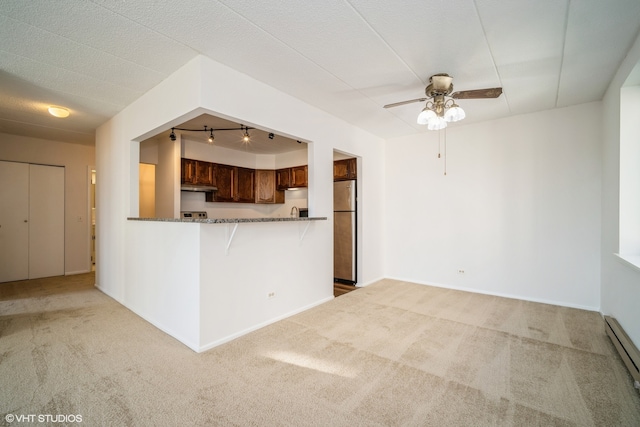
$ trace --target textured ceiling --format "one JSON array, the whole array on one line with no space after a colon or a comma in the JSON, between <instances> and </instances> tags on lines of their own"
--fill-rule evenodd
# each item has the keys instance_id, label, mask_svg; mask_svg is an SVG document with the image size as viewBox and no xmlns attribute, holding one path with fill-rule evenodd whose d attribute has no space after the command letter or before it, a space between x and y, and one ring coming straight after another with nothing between
<instances>
[{"instance_id":1,"label":"textured ceiling","mask_svg":"<svg viewBox=\"0 0 640 427\"><path fill-rule=\"evenodd\" d=\"M169 2L157 0L1 0L0 5L0 132L78 143L93 143L94 129L200 53L384 138L428 131L414 122L422 106L416 103L383 110L385 104L422 97L430 75L445 72L454 76L455 91L502 86L505 92L499 99L459 101L468 114L465 121L451 126L599 100L638 33L640 25L640 0L326 0L322 1L298 0L178 0ZM45 114L46 106L53 104L69 107L73 115L66 120L55 119Z\"/></svg>"}]
</instances>

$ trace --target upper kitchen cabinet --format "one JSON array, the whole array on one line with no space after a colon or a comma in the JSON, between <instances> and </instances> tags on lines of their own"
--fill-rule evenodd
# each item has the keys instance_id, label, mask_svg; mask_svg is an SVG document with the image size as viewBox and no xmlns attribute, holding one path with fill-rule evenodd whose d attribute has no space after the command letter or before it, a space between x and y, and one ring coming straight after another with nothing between
<instances>
[{"instance_id":1,"label":"upper kitchen cabinet","mask_svg":"<svg viewBox=\"0 0 640 427\"><path fill-rule=\"evenodd\" d=\"M283 169L279 169L275 171L276 187L277 190L285 190L290 188L290 182L291 168L285 168Z\"/></svg>"},{"instance_id":2,"label":"upper kitchen cabinet","mask_svg":"<svg viewBox=\"0 0 640 427\"><path fill-rule=\"evenodd\" d=\"M357 169L356 158L349 158L351 159L346 159L334 161L334 181L346 180L357 179Z\"/></svg>"},{"instance_id":3,"label":"upper kitchen cabinet","mask_svg":"<svg viewBox=\"0 0 640 427\"><path fill-rule=\"evenodd\" d=\"M307 187L308 185L307 173L308 169L307 164L302 166L291 167L291 178L290 187L294 188Z\"/></svg>"},{"instance_id":4,"label":"upper kitchen cabinet","mask_svg":"<svg viewBox=\"0 0 640 427\"><path fill-rule=\"evenodd\" d=\"M236 190L234 197L234 201L244 203L255 203L255 170L241 167L237 167Z\"/></svg>"},{"instance_id":5,"label":"upper kitchen cabinet","mask_svg":"<svg viewBox=\"0 0 640 427\"><path fill-rule=\"evenodd\" d=\"M212 193L207 193L205 199L208 202L230 202L251 203L255 203L255 170L246 168L220 164L214 164L213 169L217 190Z\"/></svg>"},{"instance_id":6,"label":"upper kitchen cabinet","mask_svg":"<svg viewBox=\"0 0 640 427\"><path fill-rule=\"evenodd\" d=\"M255 170L255 203L264 204L284 203L285 199L284 190L276 188L276 177L277 171L271 170Z\"/></svg>"},{"instance_id":7,"label":"upper kitchen cabinet","mask_svg":"<svg viewBox=\"0 0 640 427\"><path fill-rule=\"evenodd\" d=\"M234 202L234 183L236 176L235 167L221 164L214 164L213 168L217 189L216 193L206 193L206 201L211 202L215 201L218 202Z\"/></svg>"},{"instance_id":8,"label":"upper kitchen cabinet","mask_svg":"<svg viewBox=\"0 0 640 427\"><path fill-rule=\"evenodd\" d=\"M276 170L276 188L279 190L285 190L291 188L303 188L308 186L308 181L307 174L308 168L306 164L302 166L298 166Z\"/></svg>"},{"instance_id":9,"label":"upper kitchen cabinet","mask_svg":"<svg viewBox=\"0 0 640 427\"><path fill-rule=\"evenodd\" d=\"M188 185L199 185L212 187L216 185L215 176L213 170L213 164L209 162L182 158L181 161L181 183Z\"/></svg>"}]
</instances>

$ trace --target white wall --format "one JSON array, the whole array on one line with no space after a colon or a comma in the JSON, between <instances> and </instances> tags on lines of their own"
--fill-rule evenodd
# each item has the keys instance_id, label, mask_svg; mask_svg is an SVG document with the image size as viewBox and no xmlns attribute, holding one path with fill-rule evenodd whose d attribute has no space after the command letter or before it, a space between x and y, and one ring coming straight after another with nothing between
<instances>
[{"instance_id":1,"label":"white wall","mask_svg":"<svg viewBox=\"0 0 640 427\"><path fill-rule=\"evenodd\" d=\"M600 102L549 111L464 126L454 125L447 129L447 176L444 175L444 159L438 159L438 132L432 132L387 141L386 197L387 201L387 275L399 279L595 310L599 309L600 205Z\"/></svg>"},{"instance_id":2,"label":"white wall","mask_svg":"<svg viewBox=\"0 0 640 427\"><path fill-rule=\"evenodd\" d=\"M638 348L640 346L640 309L638 305L640 301L640 270L620 260L615 254L619 252L620 184L620 89L632 70L640 60L640 36L622 63L603 100L604 121L602 158L603 163L602 220L602 253L601 264L602 268L601 289L602 313L616 318Z\"/></svg>"},{"instance_id":3,"label":"white wall","mask_svg":"<svg viewBox=\"0 0 640 427\"><path fill-rule=\"evenodd\" d=\"M384 202L378 193L384 182L383 155L383 141L326 113L211 60L198 56L98 129L96 143L98 174L98 250L97 281L100 288L126 306L137 307L144 303L144 292L137 292L140 287L162 293L140 270L140 264L153 265L153 252L148 262L140 263L127 257L129 247L135 246L142 254L145 244L139 241L140 233L131 231L127 216L137 216L139 143L169 128L204 113L208 113L283 134L299 136L301 140L309 141L309 207L311 216L325 216L329 218L308 254L312 262L305 274L328 282L321 295L331 295L331 284L333 280L332 231L333 149L357 154L363 160L363 179L362 208L364 213L363 238L371 248L364 254L362 282L371 282L383 277L382 224L380 220ZM300 295L290 304L302 307L308 303L308 297ZM257 256L251 268L268 268ZM176 301L179 310L190 310L191 306L185 302ZM174 286L179 284L166 279L156 286ZM163 319L151 320L161 325ZM286 280L286 269L281 276Z\"/></svg>"},{"instance_id":4,"label":"white wall","mask_svg":"<svg viewBox=\"0 0 640 427\"><path fill-rule=\"evenodd\" d=\"M6 134L0 134L0 160L4 160L60 166L65 166L65 274L75 274L91 271L90 248L90 232L91 218L89 208L89 167L95 165L95 147L38 139Z\"/></svg>"}]
</instances>

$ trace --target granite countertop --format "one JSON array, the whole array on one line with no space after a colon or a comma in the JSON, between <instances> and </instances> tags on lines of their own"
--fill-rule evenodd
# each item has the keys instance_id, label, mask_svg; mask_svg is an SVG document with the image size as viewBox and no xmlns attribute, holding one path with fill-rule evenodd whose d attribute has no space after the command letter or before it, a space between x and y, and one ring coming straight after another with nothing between
<instances>
[{"instance_id":1,"label":"granite countertop","mask_svg":"<svg viewBox=\"0 0 640 427\"><path fill-rule=\"evenodd\" d=\"M143 221L168 222L199 223L211 224L228 223L247 223L270 222L283 222L304 221L327 220L327 217L281 217L271 218L267 217L263 218L209 218L205 219L193 218L139 218L129 217L128 220Z\"/></svg>"}]
</instances>

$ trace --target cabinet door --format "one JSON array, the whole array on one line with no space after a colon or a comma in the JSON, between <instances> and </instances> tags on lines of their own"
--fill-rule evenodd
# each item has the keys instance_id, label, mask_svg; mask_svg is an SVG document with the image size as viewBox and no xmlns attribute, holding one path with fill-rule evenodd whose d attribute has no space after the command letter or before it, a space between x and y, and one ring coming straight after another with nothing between
<instances>
[{"instance_id":1,"label":"cabinet door","mask_svg":"<svg viewBox=\"0 0 640 427\"><path fill-rule=\"evenodd\" d=\"M276 190L276 171L272 170L255 170L255 177L256 186L255 195L255 203L284 203L284 190Z\"/></svg>"},{"instance_id":2,"label":"cabinet door","mask_svg":"<svg viewBox=\"0 0 640 427\"><path fill-rule=\"evenodd\" d=\"M294 167L291 168L291 187L295 188L302 187L307 187L307 165L302 166Z\"/></svg>"},{"instance_id":3,"label":"cabinet door","mask_svg":"<svg viewBox=\"0 0 640 427\"><path fill-rule=\"evenodd\" d=\"M282 169L276 170L276 188L279 190L287 190L290 186L290 176L291 168L286 168Z\"/></svg>"},{"instance_id":4,"label":"cabinet door","mask_svg":"<svg viewBox=\"0 0 640 427\"><path fill-rule=\"evenodd\" d=\"M212 193L208 193L206 195L213 194L213 200L206 199L207 201L226 202L234 202L235 186L235 168L231 166L219 164L214 164L213 167L216 183L218 190Z\"/></svg>"},{"instance_id":5,"label":"cabinet door","mask_svg":"<svg viewBox=\"0 0 640 427\"><path fill-rule=\"evenodd\" d=\"M349 179L349 165L347 160L337 160L339 161L334 161L334 180L345 180Z\"/></svg>"},{"instance_id":6,"label":"cabinet door","mask_svg":"<svg viewBox=\"0 0 640 427\"><path fill-rule=\"evenodd\" d=\"M349 179L356 179L357 177L357 162L356 158L352 158L347 160L348 164L349 175Z\"/></svg>"},{"instance_id":7,"label":"cabinet door","mask_svg":"<svg viewBox=\"0 0 640 427\"><path fill-rule=\"evenodd\" d=\"M191 159L181 158L181 183L186 184L196 184L196 161Z\"/></svg>"},{"instance_id":8,"label":"cabinet door","mask_svg":"<svg viewBox=\"0 0 640 427\"><path fill-rule=\"evenodd\" d=\"M196 161L195 166L196 184L200 185L213 186L215 185L215 176L213 170L213 164L209 162L201 161Z\"/></svg>"},{"instance_id":9,"label":"cabinet door","mask_svg":"<svg viewBox=\"0 0 640 427\"><path fill-rule=\"evenodd\" d=\"M350 159L346 159L334 161L334 181L357 179L357 174L356 159L351 157Z\"/></svg>"},{"instance_id":10,"label":"cabinet door","mask_svg":"<svg viewBox=\"0 0 640 427\"><path fill-rule=\"evenodd\" d=\"M246 168L236 167L237 175L236 180L237 184L235 188L236 190L234 197L234 201L245 203L255 203L255 170Z\"/></svg>"}]
</instances>

